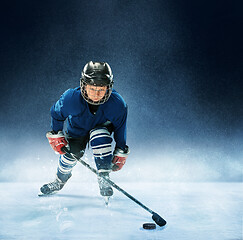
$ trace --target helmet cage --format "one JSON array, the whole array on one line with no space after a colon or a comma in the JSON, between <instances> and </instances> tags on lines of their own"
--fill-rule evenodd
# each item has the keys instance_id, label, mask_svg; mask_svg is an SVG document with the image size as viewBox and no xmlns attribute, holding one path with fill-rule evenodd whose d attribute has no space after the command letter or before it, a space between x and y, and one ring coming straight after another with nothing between
<instances>
[{"instance_id":1,"label":"helmet cage","mask_svg":"<svg viewBox=\"0 0 243 240\"><path fill-rule=\"evenodd\" d=\"M80 83L81 93L83 97L89 104L96 105L100 105L106 102L109 98L111 94L112 90L113 82L107 85L103 85L107 87L106 93L105 94L103 98L98 101L94 101L89 98L87 93L86 88L87 85L97 86L99 85L91 84L87 83L82 77L80 80Z\"/></svg>"}]
</instances>

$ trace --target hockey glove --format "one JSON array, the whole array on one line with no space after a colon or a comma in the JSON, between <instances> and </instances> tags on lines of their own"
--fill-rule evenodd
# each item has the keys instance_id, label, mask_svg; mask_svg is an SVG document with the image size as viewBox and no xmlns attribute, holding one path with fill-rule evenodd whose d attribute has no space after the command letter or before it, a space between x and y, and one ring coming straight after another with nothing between
<instances>
[{"instance_id":1,"label":"hockey glove","mask_svg":"<svg viewBox=\"0 0 243 240\"><path fill-rule=\"evenodd\" d=\"M126 150L119 149L121 148L116 148L113 154L113 157L112 164L113 162L112 171L117 171L121 169L124 165L128 156L129 152L129 149L127 145L125 149Z\"/></svg>"},{"instance_id":2,"label":"hockey glove","mask_svg":"<svg viewBox=\"0 0 243 240\"><path fill-rule=\"evenodd\" d=\"M58 155L58 153L61 154L65 154L65 152L61 150L62 148L63 147L68 145L68 142L66 140L64 135L62 131L60 131L57 133L54 132L54 131L50 131L46 133L46 136L49 142L49 143L53 149Z\"/></svg>"}]
</instances>

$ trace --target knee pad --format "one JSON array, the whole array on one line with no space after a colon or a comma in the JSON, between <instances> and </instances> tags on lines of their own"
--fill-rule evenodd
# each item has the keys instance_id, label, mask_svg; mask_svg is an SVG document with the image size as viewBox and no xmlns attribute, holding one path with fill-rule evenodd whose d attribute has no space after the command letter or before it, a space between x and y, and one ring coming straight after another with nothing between
<instances>
[{"instance_id":1,"label":"knee pad","mask_svg":"<svg viewBox=\"0 0 243 240\"><path fill-rule=\"evenodd\" d=\"M112 137L110 136L110 132L104 127L100 128L97 128L90 131L90 144L92 148L96 164L98 170L101 169L109 169L111 168L112 154L112 148L111 144L112 142Z\"/></svg>"},{"instance_id":2,"label":"knee pad","mask_svg":"<svg viewBox=\"0 0 243 240\"><path fill-rule=\"evenodd\" d=\"M90 136L90 144L92 148L94 156L97 157L102 157L112 154L112 150L111 145L112 139L109 132L106 128L100 128L92 130L91 129Z\"/></svg>"},{"instance_id":3,"label":"knee pad","mask_svg":"<svg viewBox=\"0 0 243 240\"><path fill-rule=\"evenodd\" d=\"M57 172L59 173L57 174L64 175L69 175L71 172L74 166L76 165L77 161L76 159L69 157L66 153L65 155L61 155L59 159L58 168Z\"/></svg>"}]
</instances>

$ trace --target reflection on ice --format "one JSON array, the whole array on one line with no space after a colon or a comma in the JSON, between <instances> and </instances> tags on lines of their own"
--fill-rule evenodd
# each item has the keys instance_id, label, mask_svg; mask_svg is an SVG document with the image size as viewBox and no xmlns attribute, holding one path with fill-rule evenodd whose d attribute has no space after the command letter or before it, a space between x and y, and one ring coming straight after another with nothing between
<instances>
[{"instance_id":1,"label":"reflection on ice","mask_svg":"<svg viewBox=\"0 0 243 240\"><path fill-rule=\"evenodd\" d=\"M243 201L242 190L242 183L156 183L150 182L136 183L116 182L123 188L146 205L158 213L167 220L168 224L164 229L157 226L156 230L148 231L142 229L143 222L152 222L151 215L120 193L116 191L110 202L109 208L105 207L102 197L100 197L96 181L81 183L71 180L62 191L49 197L37 197L38 189L42 183L0 183L1 204L0 209L0 239L34 239L54 239L150 239L197 239L201 240L242 239L242 205Z\"/></svg>"}]
</instances>

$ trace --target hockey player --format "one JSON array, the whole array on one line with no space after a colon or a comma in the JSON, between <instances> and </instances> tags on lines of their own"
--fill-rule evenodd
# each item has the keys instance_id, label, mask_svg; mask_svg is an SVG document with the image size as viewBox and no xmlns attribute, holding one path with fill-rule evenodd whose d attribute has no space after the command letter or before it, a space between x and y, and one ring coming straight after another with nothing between
<instances>
[{"instance_id":1,"label":"hockey player","mask_svg":"<svg viewBox=\"0 0 243 240\"><path fill-rule=\"evenodd\" d=\"M116 171L121 169L125 163L129 152L129 148L126 144L126 134L127 106L122 97L113 88L113 75L110 66L104 62L96 62L90 61L84 67L80 81L80 87L72 89L68 89L51 108L51 124L52 130L46 134L50 144L54 151L60 154L56 177L54 181L44 185L39 189L44 194L50 194L61 190L71 176L71 172L77 161L70 154L63 151L64 146L68 148L70 152L79 157L83 156L86 146L89 143L92 149L95 162L99 175L109 179L109 172ZM113 190L105 180L98 176L98 182L100 190L100 195L109 197L113 195ZM67 118L67 134L63 135L63 124ZM114 152L112 149L112 133L114 133L115 147Z\"/></svg>"}]
</instances>

